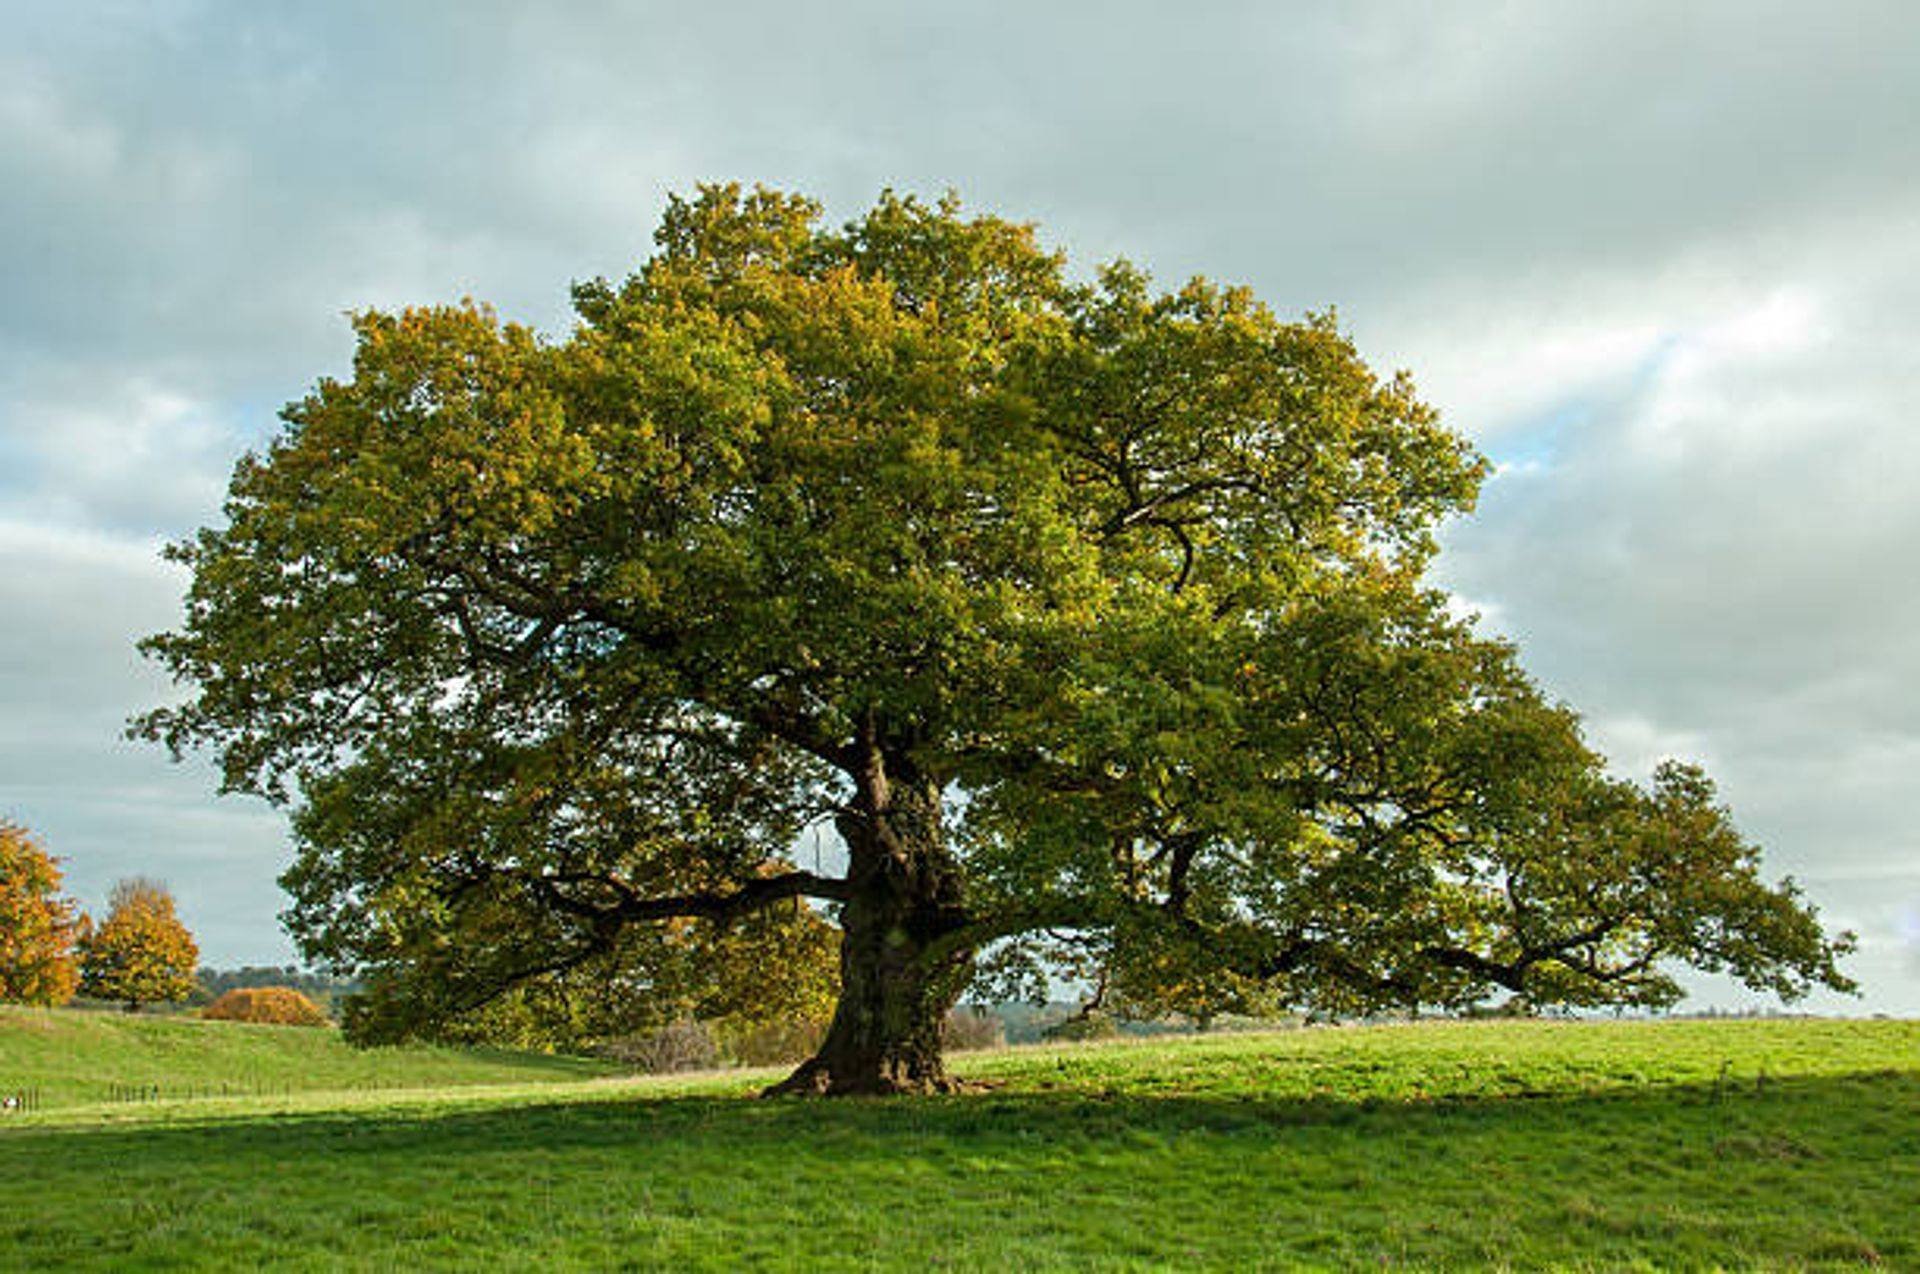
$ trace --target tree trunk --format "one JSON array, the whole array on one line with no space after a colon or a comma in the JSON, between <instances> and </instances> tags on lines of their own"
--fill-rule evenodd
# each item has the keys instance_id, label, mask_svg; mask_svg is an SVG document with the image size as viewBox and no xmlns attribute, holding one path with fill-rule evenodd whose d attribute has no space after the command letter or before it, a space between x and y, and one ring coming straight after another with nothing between
<instances>
[{"instance_id":1,"label":"tree trunk","mask_svg":"<svg viewBox=\"0 0 1920 1274\"><path fill-rule=\"evenodd\" d=\"M965 987L973 952L954 940L968 919L960 903L960 876L942 838L938 785L927 782L888 783L876 764L872 782L861 783L861 800L836 822L848 846L851 893L842 910L841 989L835 1015L818 1053L767 1094L841 1095L941 1092L959 1088L943 1067L941 1035L945 1016Z\"/></svg>"}]
</instances>

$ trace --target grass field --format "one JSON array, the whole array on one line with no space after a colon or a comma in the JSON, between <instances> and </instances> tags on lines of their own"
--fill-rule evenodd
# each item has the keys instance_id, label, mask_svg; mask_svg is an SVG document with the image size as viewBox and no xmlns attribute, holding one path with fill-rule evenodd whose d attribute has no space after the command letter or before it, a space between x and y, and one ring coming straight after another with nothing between
<instances>
[{"instance_id":1,"label":"grass field","mask_svg":"<svg viewBox=\"0 0 1920 1274\"><path fill-rule=\"evenodd\" d=\"M263 1026L175 1017L132 1016L116 1012L79 1012L0 1006L0 1095L25 1092L45 1111L120 1098L189 1098L217 1095L266 1096L318 1090L425 1088L538 1081L573 1081L608 1072L606 1066L580 1060L519 1053L416 1047L356 1051L331 1030Z\"/></svg>"},{"instance_id":2,"label":"grass field","mask_svg":"<svg viewBox=\"0 0 1920 1274\"><path fill-rule=\"evenodd\" d=\"M324 1093L50 1109L0 1124L0 1262L11 1267L416 1269L787 1268L831 1269L1338 1268L1920 1268L1920 1022L1761 1021L1726 1023L1485 1023L1318 1030L972 1055L960 1069L1000 1087L975 1096L820 1103L751 1100L756 1075Z\"/></svg>"}]
</instances>

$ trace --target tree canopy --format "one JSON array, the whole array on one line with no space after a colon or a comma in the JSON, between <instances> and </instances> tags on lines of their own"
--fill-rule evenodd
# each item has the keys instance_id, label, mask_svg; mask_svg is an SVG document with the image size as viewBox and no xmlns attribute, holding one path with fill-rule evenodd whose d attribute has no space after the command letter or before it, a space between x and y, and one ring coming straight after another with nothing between
<instances>
[{"instance_id":1,"label":"tree canopy","mask_svg":"<svg viewBox=\"0 0 1920 1274\"><path fill-rule=\"evenodd\" d=\"M389 1031L482 1004L515 985L612 960L643 968L677 920L724 928L795 897L830 906L841 930L840 1003L825 1045L787 1087L823 1093L940 1087L939 1017L982 968L1008 976L1063 948L1098 962L1135 999L1220 1006L1248 996L1337 1010L1468 1003L1505 992L1543 1003L1669 1003L1676 960L1789 995L1846 983L1830 940L1789 883L1770 887L1700 771L1668 766L1647 789L1608 776L1568 710L1543 700L1506 645L1477 634L1424 579L1441 519L1470 510L1487 465L1418 398L1408 377L1374 375L1330 315L1285 322L1245 290L1196 280L1168 293L1123 261L1081 280L1024 225L892 195L837 230L802 196L715 186L669 203L652 256L630 278L575 286L576 329L547 339L473 304L358 314L354 370L288 406L278 438L237 467L222 524L171 550L194 573L183 625L146 645L194 695L135 726L174 748L214 748L228 788L290 803L298 845L287 921L308 955L367 973ZM801 833L822 824L839 833L841 870L798 861Z\"/></svg>"},{"instance_id":2,"label":"tree canopy","mask_svg":"<svg viewBox=\"0 0 1920 1274\"><path fill-rule=\"evenodd\" d=\"M79 976L72 948L84 922L72 900L59 894L62 878L58 863L23 827L0 819L0 1002L58 1006L72 997Z\"/></svg>"}]
</instances>

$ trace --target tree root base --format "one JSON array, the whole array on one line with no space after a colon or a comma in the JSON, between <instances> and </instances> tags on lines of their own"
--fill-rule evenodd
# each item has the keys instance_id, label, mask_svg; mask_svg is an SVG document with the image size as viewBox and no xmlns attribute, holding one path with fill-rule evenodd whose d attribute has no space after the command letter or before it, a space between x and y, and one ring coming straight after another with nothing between
<instances>
[{"instance_id":1,"label":"tree root base","mask_svg":"<svg viewBox=\"0 0 1920 1274\"><path fill-rule=\"evenodd\" d=\"M762 1098L790 1097L909 1096L980 1093L998 1086L988 1082L964 1080L942 1072L931 1075L895 1075L867 1073L849 1076L837 1075L815 1061L803 1065L790 1076L760 1092Z\"/></svg>"}]
</instances>

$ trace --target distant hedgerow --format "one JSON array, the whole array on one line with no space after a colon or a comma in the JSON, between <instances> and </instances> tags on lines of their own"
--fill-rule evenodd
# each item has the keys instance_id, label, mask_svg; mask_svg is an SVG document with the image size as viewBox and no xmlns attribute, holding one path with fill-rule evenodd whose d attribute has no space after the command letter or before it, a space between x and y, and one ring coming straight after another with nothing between
<instances>
[{"instance_id":1,"label":"distant hedgerow","mask_svg":"<svg viewBox=\"0 0 1920 1274\"><path fill-rule=\"evenodd\" d=\"M324 1012L304 994L291 987L238 988L226 992L201 1011L201 1017L206 1019L299 1026L325 1026L330 1021Z\"/></svg>"}]
</instances>

